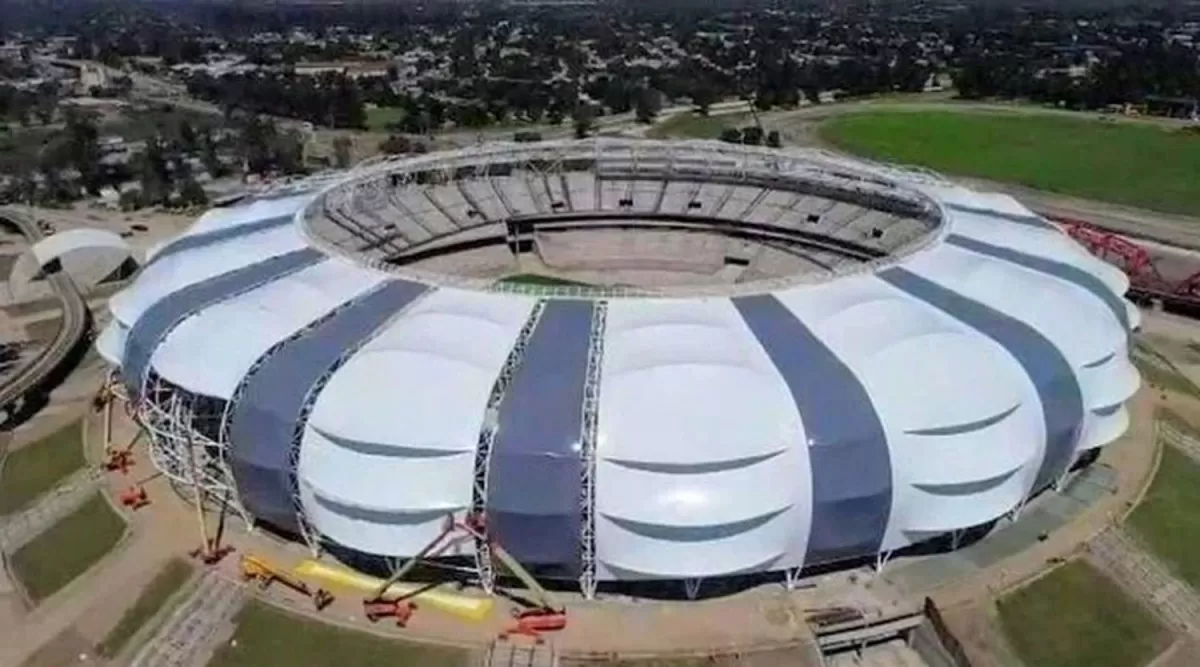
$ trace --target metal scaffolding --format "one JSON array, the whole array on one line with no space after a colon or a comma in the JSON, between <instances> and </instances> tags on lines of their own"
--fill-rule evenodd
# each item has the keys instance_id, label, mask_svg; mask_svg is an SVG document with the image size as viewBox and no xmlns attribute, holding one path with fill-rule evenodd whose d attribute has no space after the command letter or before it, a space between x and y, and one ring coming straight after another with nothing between
<instances>
[{"instance_id":1,"label":"metal scaffolding","mask_svg":"<svg viewBox=\"0 0 1200 667\"><path fill-rule=\"evenodd\" d=\"M474 460L471 511L475 516L485 516L491 451L498 428L499 407L515 374L523 362L525 350L545 308L546 301L538 301L522 327L494 383L487 403L483 426L479 435ZM482 588L490 594L494 589L495 576L490 546L485 539L474 539L476 568Z\"/></svg>"},{"instance_id":2,"label":"metal scaffolding","mask_svg":"<svg viewBox=\"0 0 1200 667\"><path fill-rule=\"evenodd\" d=\"M131 415L148 437L151 462L178 489L192 494L193 498L205 505L231 510L249 529L253 524L253 519L241 504L236 491L233 475L227 457L228 433L223 424L228 407L226 401L193 393L166 381L151 369L140 399L131 405Z\"/></svg>"},{"instance_id":3,"label":"metal scaffolding","mask_svg":"<svg viewBox=\"0 0 1200 667\"><path fill-rule=\"evenodd\" d=\"M582 412L581 457L583 465L581 493L581 561L580 588L586 599L593 599L597 589L595 522L596 451L601 383L601 375L608 306L606 300L594 303L588 351Z\"/></svg>"}]
</instances>

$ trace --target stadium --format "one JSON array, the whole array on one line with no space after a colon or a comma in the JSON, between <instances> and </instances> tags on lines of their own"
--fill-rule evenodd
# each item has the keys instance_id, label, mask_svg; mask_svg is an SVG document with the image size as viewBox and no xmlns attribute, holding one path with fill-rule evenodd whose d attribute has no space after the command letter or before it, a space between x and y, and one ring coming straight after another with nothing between
<instances>
[{"instance_id":1,"label":"stadium","mask_svg":"<svg viewBox=\"0 0 1200 667\"><path fill-rule=\"evenodd\" d=\"M869 559L880 566L904 548L991 525L1087 461L1129 425L1124 405L1140 384L1127 350L1139 313L1122 298L1129 280L1009 197L966 190L930 173L861 162L825 153L721 144L604 139L486 146L382 161L209 211L181 236L152 250L137 280L110 300L113 320L95 346L118 372L134 415L151 436L153 462L169 479L221 500L246 521L335 553L404 560L422 555L450 517L478 517L491 537L541 579L577 583L584 596L635 582L682 582L692 595L700 581L756 574L794 583L807 570ZM486 540L460 543L444 558L472 565L486 589L493 575Z\"/></svg>"}]
</instances>

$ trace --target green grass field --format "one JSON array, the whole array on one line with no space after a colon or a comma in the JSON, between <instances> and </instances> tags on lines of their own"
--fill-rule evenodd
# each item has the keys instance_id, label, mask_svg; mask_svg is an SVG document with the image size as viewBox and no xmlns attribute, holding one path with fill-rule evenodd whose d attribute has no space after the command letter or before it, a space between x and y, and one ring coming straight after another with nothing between
<instances>
[{"instance_id":1,"label":"green grass field","mask_svg":"<svg viewBox=\"0 0 1200 667\"><path fill-rule=\"evenodd\" d=\"M517 274L505 277L497 281L497 284L518 284L542 286L585 286L588 284L584 283L540 274L524 273L526 274Z\"/></svg>"},{"instance_id":2,"label":"green grass field","mask_svg":"<svg viewBox=\"0 0 1200 667\"><path fill-rule=\"evenodd\" d=\"M894 162L923 165L941 171L1024 185L1037 189L1171 213L1200 215L1200 135L1147 124L1045 115L961 113L950 111L895 112L863 113L832 118L819 127L820 137L845 151Z\"/></svg>"},{"instance_id":3,"label":"green grass field","mask_svg":"<svg viewBox=\"0 0 1200 667\"><path fill-rule=\"evenodd\" d=\"M97 494L77 510L57 523L12 554L10 562L14 573L34 601L41 601L58 591L85 572L116 546L125 531L125 522L110 506L106 499Z\"/></svg>"},{"instance_id":4,"label":"green grass field","mask_svg":"<svg viewBox=\"0 0 1200 667\"><path fill-rule=\"evenodd\" d=\"M1146 496L1129 517L1128 524L1155 554L1182 579L1195 587L1200 587L1200 554L1195 546L1200 543L1200 465L1173 447L1167 445L1163 450L1161 463Z\"/></svg>"},{"instance_id":5,"label":"green grass field","mask_svg":"<svg viewBox=\"0 0 1200 667\"><path fill-rule=\"evenodd\" d=\"M676 115L658 124L647 131L647 136L653 138L684 138L717 139L725 128L736 127L745 119L744 114L734 114L715 116L706 116L691 112Z\"/></svg>"},{"instance_id":6,"label":"green grass field","mask_svg":"<svg viewBox=\"0 0 1200 667\"><path fill-rule=\"evenodd\" d=\"M74 422L41 440L11 452L0 471L0 516L20 510L86 464L82 443L82 422Z\"/></svg>"},{"instance_id":7,"label":"green grass field","mask_svg":"<svg viewBox=\"0 0 1200 667\"><path fill-rule=\"evenodd\" d=\"M303 665L307 667L343 667L351 664L357 667L459 667L471 664L472 655L466 650L438 646L422 645L387 639L299 617L258 602L250 602L235 619L237 626L231 642L221 647L209 663L209 667L262 667L268 665Z\"/></svg>"},{"instance_id":8,"label":"green grass field","mask_svg":"<svg viewBox=\"0 0 1200 667\"><path fill-rule=\"evenodd\" d=\"M1127 596L1111 579L1083 561L1072 561L1028 585L997 600L1001 623L1010 642L1026 667L1142 667L1167 647L1172 640L1171 633L1135 601Z\"/></svg>"},{"instance_id":9,"label":"green grass field","mask_svg":"<svg viewBox=\"0 0 1200 667\"><path fill-rule=\"evenodd\" d=\"M377 107L366 110L366 120L367 129L371 131L384 132L389 131L389 125L397 123L403 119L406 114L403 109L394 107Z\"/></svg>"},{"instance_id":10,"label":"green grass field","mask_svg":"<svg viewBox=\"0 0 1200 667\"><path fill-rule=\"evenodd\" d=\"M117 624L108 634L97 647L100 655L110 658L114 657L123 650L136 633L155 617L166 607L176 593L180 591L189 580L193 572L192 566L186 561L177 558L169 561L140 594L132 607L126 610Z\"/></svg>"}]
</instances>

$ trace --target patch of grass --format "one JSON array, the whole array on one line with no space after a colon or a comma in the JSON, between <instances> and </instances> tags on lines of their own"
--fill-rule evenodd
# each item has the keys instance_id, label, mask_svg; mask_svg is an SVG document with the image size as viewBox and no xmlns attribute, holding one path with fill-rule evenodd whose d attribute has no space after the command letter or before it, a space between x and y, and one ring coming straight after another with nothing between
<instances>
[{"instance_id":1,"label":"patch of grass","mask_svg":"<svg viewBox=\"0 0 1200 667\"><path fill-rule=\"evenodd\" d=\"M1163 447L1161 463L1145 497L1127 520L1134 531L1159 558L1178 576L1194 587L1200 587L1200 552L1195 548L1200 542L1200 465L1173 447Z\"/></svg>"},{"instance_id":2,"label":"patch of grass","mask_svg":"<svg viewBox=\"0 0 1200 667\"><path fill-rule=\"evenodd\" d=\"M1164 390L1200 398L1200 388L1167 361L1145 357L1135 353L1131 356L1131 360L1137 368L1144 382L1149 385Z\"/></svg>"},{"instance_id":3,"label":"patch of grass","mask_svg":"<svg viewBox=\"0 0 1200 667\"><path fill-rule=\"evenodd\" d=\"M140 594L132 607L126 610L117 624L96 648L101 656L112 658L121 652L136 633L160 613L175 594L183 588L193 573L193 567L185 561L177 558L169 561Z\"/></svg>"},{"instance_id":4,"label":"patch of grass","mask_svg":"<svg viewBox=\"0 0 1200 667\"><path fill-rule=\"evenodd\" d=\"M1200 137L1148 124L1119 123L1052 115L987 114L946 111L896 111L864 113L833 118L819 127L822 138L847 151L894 162L918 164L947 172L1019 184L1038 189L1165 212L1195 215L1200 206Z\"/></svg>"},{"instance_id":5,"label":"patch of grass","mask_svg":"<svg viewBox=\"0 0 1200 667\"><path fill-rule=\"evenodd\" d=\"M15 552L11 558L12 570L34 601L41 601L58 591L85 572L116 546L125 531L125 522L98 493L73 513L64 518Z\"/></svg>"},{"instance_id":6,"label":"patch of grass","mask_svg":"<svg viewBox=\"0 0 1200 667\"><path fill-rule=\"evenodd\" d=\"M1064 565L1026 586L997 600L1000 618L1005 632L1024 664L1030 667L1141 667L1167 647L1172 640L1171 634L1147 611L1122 591L1116 583L1086 562L1077 560Z\"/></svg>"},{"instance_id":7,"label":"patch of grass","mask_svg":"<svg viewBox=\"0 0 1200 667\"><path fill-rule=\"evenodd\" d=\"M517 274L505 277L497 281L498 284L519 284L543 286L589 286L586 283L539 274L524 273L526 274Z\"/></svg>"},{"instance_id":8,"label":"patch of grass","mask_svg":"<svg viewBox=\"0 0 1200 667\"><path fill-rule=\"evenodd\" d=\"M684 138L717 139L724 129L735 127L745 118L743 114L716 115L706 116L693 112L687 112L675 115L649 129L646 134L652 138L666 138L675 137Z\"/></svg>"},{"instance_id":9,"label":"patch of grass","mask_svg":"<svg viewBox=\"0 0 1200 667\"><path fill-rule=\"evenodd\" d=\"M261 667L265 665L303 665L307 667L343 667L351 663L357 667L460 667L471 663L472 655L467 650L392 640L331 625L293 615L253 600L235 618L237 626L231 642L219 648L208 667Z\"/></svg>"},{"instance_id":10,"label":"patch of grass","mask_svg":"<svg viewBox=\"0 0 1200 667\"><path fill-rule=\"evenodd\" d=\"M366 121L367 129L371 131L384 132L389 131L389 125L400 122L406 115L405 109L394 107L374 107L366 110Z\"/></svg>"},{"instance_id":11,"label":"patch of grass","mask_svg":"<svg viewBox=\"0 0 1200 667\"><path fill-rule=\"evenodd\" d=\"M11 451L0 474L0 515L16 512L26 506L70 475L86 465L82 442L82 422L74 422L39 441Z\"/></svg>"}]
</instances>

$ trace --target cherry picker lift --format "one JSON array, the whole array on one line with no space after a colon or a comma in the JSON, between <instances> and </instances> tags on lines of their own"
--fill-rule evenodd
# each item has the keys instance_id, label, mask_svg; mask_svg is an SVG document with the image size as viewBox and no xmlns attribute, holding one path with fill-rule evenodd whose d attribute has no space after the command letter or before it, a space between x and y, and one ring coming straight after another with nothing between
<instances>
[{"instance_id":1,"label":"cherry picker lift","mask_svg":"<svg viewBox=\"0 0 1200 667\"><path fill-rule=\"evenodd\" d=\"M487 532L486 524L481 514L471 513L459 521L449 514L439 535L385 580L363 604L367 618L373 621L386 616L396 618L398 625L405 625L417 607L407 600L420 591L393 598L387 598L389 589L411 571L420 561L427 561L445 553L450 547L465 541L478 541L488 544L491 554L504 568L518 579L532 596L534 605L527 609L513 611L515 624L501 633L500 638L504 640L516 634L531 637L541 643L541 633L565 629L567 623L566 610L540 583Z\"/></svg>"},{"instance_id":2,"label":"cherry picker lift","mask_svg":"<svg viewBox=\"0 0 1200 667\"><path fill-rule=\"evenodd\" d=\"M311 599L315 607L319 612L333 602L334 596L323 588L315 588L263 558L251 555L243 555L241 559L241 574L244 580L257 582L260 588L264 590L274 582L278 582L291 589Z\"/></svg>"}]
</instances>

